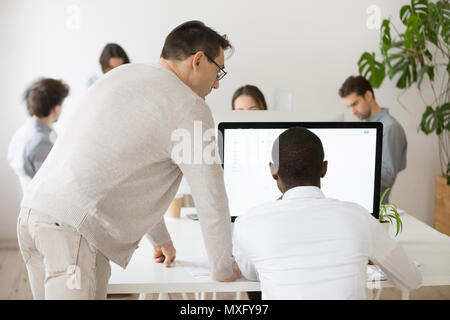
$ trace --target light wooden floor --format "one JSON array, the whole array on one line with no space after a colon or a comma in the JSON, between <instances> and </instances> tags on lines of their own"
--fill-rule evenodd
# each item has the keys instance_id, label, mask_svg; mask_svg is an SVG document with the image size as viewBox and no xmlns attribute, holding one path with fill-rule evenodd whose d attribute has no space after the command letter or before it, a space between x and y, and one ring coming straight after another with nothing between
<instances>
[{"instance_id":1,"label":"light wooden floor","mask_svg":"<svg viewBox=\"0 0 450 320\"><path fill-rule=\"evenodd\" d=\"M32 299L32 296L28 281L27 273L19 249L0 249L0 300L23 300ZM435 286L433 287L423 287L410 293L410 300L450 300L450 286ZM393 288L382 290L380 300L389 300L400 299L401 296L399 291ZM108 299L114 300L133 299L138 299L138 295L134 294L132 295L109 295ZM217 293L216 300L227 300L236 298L236 293ZM181 294L169 294L169 299L174 300L178 300L182 299ZM241 300L247 300L248 298L246 293L241 293ZM147 296L150 299L157 299L157 294ZM208 300L212 298L211 293L207 293L205 298ZM188 293L188 298L194 299L194 293Z\"/></svg>"}]
</instances>

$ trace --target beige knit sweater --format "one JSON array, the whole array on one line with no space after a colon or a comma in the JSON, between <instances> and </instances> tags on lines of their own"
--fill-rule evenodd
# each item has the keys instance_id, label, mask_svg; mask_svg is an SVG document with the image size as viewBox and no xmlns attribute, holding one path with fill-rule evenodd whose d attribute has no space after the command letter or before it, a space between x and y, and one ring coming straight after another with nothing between
<instances>
[{"instance_id":1,"label":"beige knit sweater","mask_svg":"<svg viewBox=\"0 0 450 320\"><path fill-rule=\"evenodd\" d=\"M126 64L107 73L90 88L73 113L65 131L61 133L48 157L26 190L21 207L32 208L59 219L75 228L110 260L125 268L142 237L146 234L153 244L160 244L169 240L170 236L165 226L163 216L177 191L183 174L189 183L199 216L204 242L211 266L212 279L221 280L232 276L232 251L230 217L221 164L196 163L192 154L193 163L176 163L172 157L172 149L181 141L172 141L174 130L185 129L193 137L192 148L198 142L199 134L194 138L194 121L200 121L203 132L215 127L208 105L169 70L160 65ZM207 149L211 141L202 141L202 145Z\"/></svg>"}]
</instances>

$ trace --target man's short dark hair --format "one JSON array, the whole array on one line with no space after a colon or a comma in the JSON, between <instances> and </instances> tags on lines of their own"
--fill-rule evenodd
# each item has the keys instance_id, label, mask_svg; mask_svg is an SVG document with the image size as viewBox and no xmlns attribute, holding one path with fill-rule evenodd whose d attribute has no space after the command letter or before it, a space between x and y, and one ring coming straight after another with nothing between
<instances>
[{"instance_id":1,"label":"man's short dark hair","mask_svg":"<svg viewBox=\"0 0 450 320\"><path fill-rule=\"evenodd\" d=\"M342 99L352 93L356 93L359 96L364 96L364 95L367 91L371 92L374 99L375 99L375 97L373 89L370 83L367 79L362 76L349 76L344 82L339 90L339 95Z\"/></svg>"},{"instance_id":2,"label":"man's short dark hair","mask_svg":"<svg viewBox=\"0 0 450 320\"><path fill-rule=\"evenodd\" d=\"M180 25L170 32L165 41L161 54L161 58L168 60L173 60L180 61L184 60L193 54L199 51L203 51L213 59L219 56L221 47L224 51L232 47L225 34L222 36L212 29L208 27L201 21L189 21Z\"/></svg>"},{"instance_id":3,"label":"man's short dark hair","mask_svg":"<svg viewBox=\"0 0 450 320\"><path fill-rule=\"evenodd\" d=\"M272 150L272 157L274 164L278 170L279 177L288 185L312 185L320 178L324 156L324 151L321 141L317 135L305 128L301 127L292 127L281 134L274 142Z\"/></svg>"},{"instance_id":4,"label":"man's short dark hair","mask_svg":"<svg viewBox=\"0 0 450 320\"><path fill-rule=\"evenodd\" d=\"M48 116L53 108L62 104L64 100L69 94L69 86L60 80L50 79L52 78L43 78L36 81L25 91L24 96L29 114L32 116L34 115L40 118Z\"/></svg>"},{"instance_id":5,"label":"man's short dark hair","mask_svg":"<svg viewBox=\"0 0 450 320\"><path fill-rule=\"evenodd\" d=\"M99 59L100 64L103 72L108 69L110 68L109 62L110 58L122 58L124 62L122 63L125 64L130 63L130 60L124 49L119 45L115 43L107 43L103 49Z\"/></svg>"}]
</instances>

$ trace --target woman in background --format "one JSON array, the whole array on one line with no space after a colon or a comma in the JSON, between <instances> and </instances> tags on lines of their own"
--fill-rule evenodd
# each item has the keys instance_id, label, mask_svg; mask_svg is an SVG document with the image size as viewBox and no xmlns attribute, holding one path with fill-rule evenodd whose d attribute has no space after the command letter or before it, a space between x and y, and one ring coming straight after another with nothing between
<instances>
[{"instance_id":1,"label":"woman in background","mask_svg":"<svg viewBox=\"0 0 450 320\"><path fill-rule=\"evenodd\" d=\"M233 96L232 101L232 110L267 110L267 105L263 94L256 86L250 85L244 85L236 90Z\"/></svg>"},{"instance_id":2,"label":"woman in background","mask_svg":"<svg viewBox=\"0 0 450 320\"><path fill-rule=\"evenodd\" d=\"M123 64L131 63L124 49L119 45L115 43L108 43L103 49L101 54L99 60L103 74L104 74L117 67ZM98 74L93 74L88 80L87 86L89 87L101 76Z\"/></svg>"}]
</instances>

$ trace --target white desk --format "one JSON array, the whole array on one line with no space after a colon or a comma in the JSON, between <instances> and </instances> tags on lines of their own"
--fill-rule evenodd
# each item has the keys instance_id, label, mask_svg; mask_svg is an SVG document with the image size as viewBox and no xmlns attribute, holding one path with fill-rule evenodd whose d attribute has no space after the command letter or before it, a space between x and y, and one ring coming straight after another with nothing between
<instances>
[{"instance_id":1,"label":"white desk","mask_svg":"<svg viewBox=\"0 0 450 320\"><path fill-rule=\"evenodd\" d=\"M423 282L422 286L431 286L450 285L450 237L435 230L412 216L405 213L401 215L403 223L403 232L394 239L399 241L411 259L420 263L419 269L423 278ZM382 287L393 287L386 281L382 281Z\"/></svg>"},{"instance_id":2,"label":"white desk","mask_svg":"<svg viewBox=\"0 0 450 320\"><path fill-rule=\"evenodd\" d=\"M174 293L197 292L229 292L256 291L260 290L259 283L244 280L228 283L213 281L207 276L196 277L192 275L176 261L171 268L165 268L162 264L153 262L153 250L147 239L143 239L125 271L112 262L111 266L112 272L108 288L108 293ZM423 286L450 285L450 237L440 233L411 216L403 213L402 218L404 226L403 233L396 238L404 247L411 259L417 261L421 264L420 269L423 276ZM177 251L177 257L192 257L207 256L203 243L199 222L186 218L186 214L195 212L195 208L183 208L180 219L166 219L166 223ZM388 281L367 282L368 289L377 289L392 286ZM407 292L402 298L408 298Z\"/></svg>"},{"instance_id":3,"label":"white desk","mask_svg":"<svg viewBox=\"0 0 450 320\"><path fill-rule=\"evenodd\" d=\"M197 292L226 292L259 291L260 287L258 282L253 282L242 279L238 281L228 283L215 281L208 276L193 276L175 260L170 268L164 267L162 263L153 263L153 249L148 240L143 238L138 248L135 252L126 270L111 262L111 276L108 288L108 293L174 293ZM182 208L182 213L180 219L166 218L166 224L177 252L177 257L206 257L206 251L204 247L199 221L195 221L187 218L186 214L191 213L195 213L195 208Z\"/></svg>"}]
</instances>

